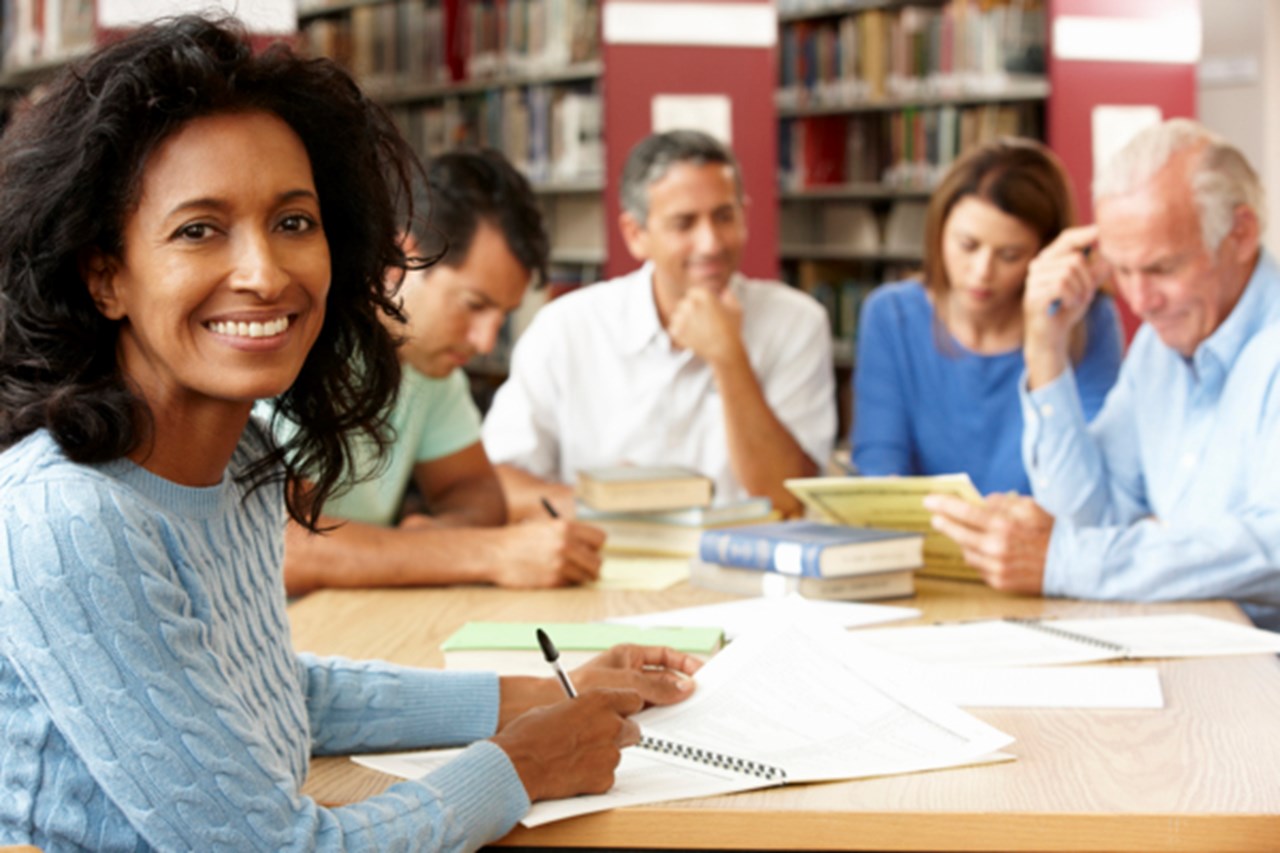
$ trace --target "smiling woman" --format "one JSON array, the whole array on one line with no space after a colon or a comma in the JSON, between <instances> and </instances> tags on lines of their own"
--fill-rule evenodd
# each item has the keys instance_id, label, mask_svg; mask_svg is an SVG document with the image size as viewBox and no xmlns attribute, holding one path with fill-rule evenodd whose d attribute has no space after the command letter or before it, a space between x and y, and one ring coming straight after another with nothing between
<instances>
[{"instance_id":1,"label":"smiling woman","mask_svg":"<svg viewBox=\"0 0 1280 853\"><path fill-rule=\"evenodd\" d=\"M0 149L0 632L0 780L0 844L31 843L46 849L310 850L473 849L505 833L534 800L608 787L622 748L640 737L627 715L648 702L676 702L697 662L670 650L626 647L605 654L575 675L583 685L630 686L563 703L555 682L295 656L290 647L281 574L284 511L313 528L318 507L349 463L353 433L379 438L399 375L393 340L379 316L399 316L383 274L408 266L397 239L397 204L407 213L413 158L387 118L331 62L302 60L280 45L255 56L237 25L188 17L146 27L72 68L7 134ZM459 757L432 774L345 809L325 809L299 793L311 754L472 743ZM270 396L300 427L283 446L250 417L255 400ZM302 470L317 484L310 490L295 487Z\"/></svg>"},{"instance_id":2,"label":"smiling woman","mask_svg":"<svg viewBox=\"0 0 1280 853\"><path fill-rule=\"evenodd\" d=\"M187 486L216 485L234 444L210 454L190 453L191 435L240 435L254 401L288 391L323 328L331 262L306 148L288 125L272 113L256 112L215 114L191 120L154 149L141 180L138 203L127 220L118 257L91 249L84 265L89 293L103 316L120 324L117 348L118 367L153 415L151 439L129 455L151 472Z\"/></svg>"}]
</instances>

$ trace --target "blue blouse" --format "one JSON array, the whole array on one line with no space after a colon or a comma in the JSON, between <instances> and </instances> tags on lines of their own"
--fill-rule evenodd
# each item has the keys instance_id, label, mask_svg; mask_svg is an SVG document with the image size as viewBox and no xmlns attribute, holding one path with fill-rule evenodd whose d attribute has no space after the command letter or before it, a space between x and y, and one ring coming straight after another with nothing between
<instances>
[{"instance_id":1,"label":"blue blouse","mask_svg":"<svg viewBox=\"0 0 1280 853\"><path fill-rule=\"evenodd\" d=\"M1017 385L1026 368L1021 348L994 355L975 354L953 340L945 352L938 346L938 335L949 334L935 322L934 309L921 282L906 281L878 287L867 299L861 311L854 383L855 410L851 444L858 473L869 476L968 473L981 493L1013 491L1030 495L1030 485L1021 458L1023 420ZM1085 417L1092 420L1116 379L1124 351L1115 303L1105 295L1097 296L1086 315L1087 347L1074 372Z\"/></svg>"}]
</instances>

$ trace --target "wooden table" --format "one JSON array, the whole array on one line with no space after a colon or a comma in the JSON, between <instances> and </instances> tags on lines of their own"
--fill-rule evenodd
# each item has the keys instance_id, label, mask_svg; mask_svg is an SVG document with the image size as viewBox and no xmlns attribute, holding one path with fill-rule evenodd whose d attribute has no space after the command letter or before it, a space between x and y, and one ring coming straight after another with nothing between
<instances>
[{"instance_id":1,"label":"wooden table","mask_svg":"<svg viewBox=\"0 0 1280 853\"><path fill-rule=\"evenodd\" d=\"M1015 737L1016 762L874 779L779 788L588 815L530 830L519 826L499 844L547 847L778 850L1227 851L1280 849L1280 665L1272 655L1158 662L1167 705L1162 710L977 710L975 715ZM523 592L473 588L379 591L322 591L290 607L295 645L301 650L358 657L378 657L404 664L439 666L438 643L467 620L586 620L722 600L723 596L682 585L661 593L581 590ZM1188 611L1241 620L1236 606L1219 602L1172 605L1131 605L1010 597L971 583L920 580L915 603L928 621L1014 616L1087 616ZM352 802L380 792L397 781L339 758L316 759L304 792L328 804Z\"/></svg>"}]
</instances>

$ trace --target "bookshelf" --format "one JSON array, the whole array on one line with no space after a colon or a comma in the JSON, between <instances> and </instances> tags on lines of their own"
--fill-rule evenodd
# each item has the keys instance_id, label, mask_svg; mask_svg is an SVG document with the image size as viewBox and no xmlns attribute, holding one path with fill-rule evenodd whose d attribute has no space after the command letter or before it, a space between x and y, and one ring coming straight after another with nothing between
<instances>
[{"instance_id":1,"label":"bookshelf","mask_svg":"<svg viewBox=\"0 0 1280 853\"><path fill-rule=\"evenodd\" d=\"M299 39L305 51L335 59L350 70L368 94L388 108L416 152L425 160L455 146L488 146L502 151L529 179L540 200L552 245L550 290L557 293L598 278L607 258L602 198L608 186L604 169L602 63L599 33L599 4L590 0L315 0L298 5ZM546 291L529 291L529 304L505 326L494 353L467 366L477 398L483 403L505 376L510 350L526 315L545 301Z\"/></svg>"},{"instance_id":2,"label":"bookshelf","mask_svg":"<svg viewBox=\"0 0 1280 853\"><path fill-rule=\"evenodd\" d=\"M1045 138L1044 115L1051 88L1044 70L1048 30L1043 0L778 0L778 78L775 100L778 118L779 264L784 280L810 293L827 307L831 320L840 389L840 437L846 436L853 412L846 393L854 359L858 313L863 299L880 283L907 277L921 267L924 219L930 190L961 151L1000 134Z\"/></svg>"}]
</instances>

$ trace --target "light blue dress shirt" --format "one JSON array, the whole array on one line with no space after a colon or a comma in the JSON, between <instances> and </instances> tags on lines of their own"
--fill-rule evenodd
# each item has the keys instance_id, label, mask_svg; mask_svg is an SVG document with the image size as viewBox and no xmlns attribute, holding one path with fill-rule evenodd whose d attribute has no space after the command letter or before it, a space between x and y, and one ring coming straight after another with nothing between
<instances>
[{"instance_id":1,"label":"light blue dress shirt","mask_svg":"<svg viewBox=\"0 0 1280 853\"><path fill-rule=\"evenodd\" d=\"M1024 421L1023 452L1035 499L1056 517L1044 577L1044 594L1086 598L1140 600L1235 599L1260 626L1280 629L1280 273L1273 258L1264 251L1235 309L1188 360L1162 343L1149 325L1139 328L1115 386L1095 421L1086 425L1071 371L1032 393L1020 382Z\"/></svg>"}]
</instances>

